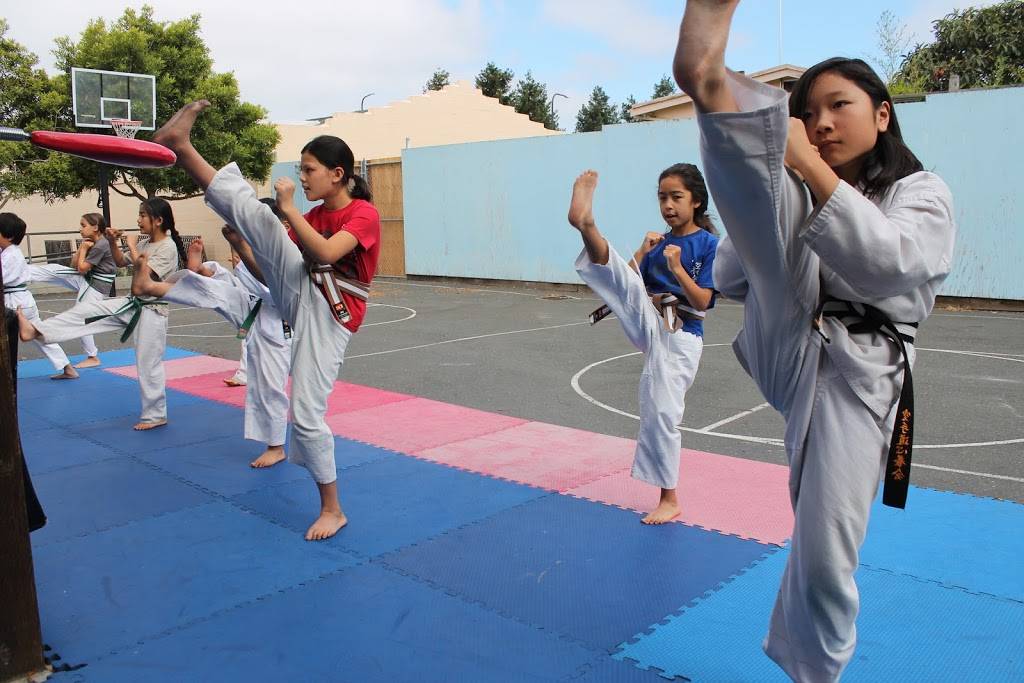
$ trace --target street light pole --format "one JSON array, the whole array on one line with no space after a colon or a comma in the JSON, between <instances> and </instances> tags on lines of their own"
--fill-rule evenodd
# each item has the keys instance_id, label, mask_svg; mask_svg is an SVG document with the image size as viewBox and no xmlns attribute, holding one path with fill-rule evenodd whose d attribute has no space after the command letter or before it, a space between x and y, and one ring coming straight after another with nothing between
<instances>
[{"instance_id":1,"label":"street light pole","mask_svg":"<svg viewBox=\"0 0 1024 683\"><path fill-rule=\"evenodd\" d=\"M556 97L562 97L568 99L568 96L561 93L554 93L550 99L549 110L553 119L555 113L554 110L554 101Z\"/></svg>"},{"instance_id":2,"label":"street light pole","mask_svg":"<svg viewBox=\"0 0 1024 683\"><path fill-rule=\"evenodd\" d=\"M367 111L364 106L365 100L369 97L376 94L371 92L363 96L361 100L360 106L359 113L364 113Z\"/></svg>"}]
</instances>

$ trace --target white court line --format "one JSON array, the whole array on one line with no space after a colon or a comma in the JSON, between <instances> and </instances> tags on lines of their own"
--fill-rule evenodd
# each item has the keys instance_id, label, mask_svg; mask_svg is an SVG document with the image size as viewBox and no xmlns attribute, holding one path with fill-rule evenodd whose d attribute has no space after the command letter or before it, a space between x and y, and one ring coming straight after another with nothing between
<instances>
[{"instance_id":1,"label":"white court line","mask_svg":"<svg viewBox=\"0 0 1024 683\"><path fill-rule=\"evenodd\" d=\"M1012 476L978 472L943 467L917 463L913 463L912 468L920 468L967 475L1024 483L1024 478L1012 477Z\"/></svg>"},{"instance_id":2,"label":"white court line","mask_svg":"<svg viewBox=\"0 0 1024 683\"><path fill-rule=\"evenodd\" d=\"M698 429L697 432L709 432L723 425L735 421L770 406L767 402L765 402L749 410L743 411L732 416Z\"/></svg>"},{"instance_id":3,"label":"white court line","mask_svg":"<svg viewBox=\"0 0 1024 683\"><path fill-rule=\"evenodd\" d=\"M985 319L995 319L1008 320L1020 322L1024 322L1024 316L987 315L973 314L961 314L953 312L934 312L933 310L929 317L941 316L942 317L968 318Z\"/></svg>"},{"instance_id":4,"label":"white court line","mask_svg":"<svg viewBox=\"0 0 1024 683\"><path fill-rule=\"evenodd\" d=\"M676 427L681 431L767 445L784 446L783 439L735 434L711 431L716 427L743 417L766 406L762 404L754 409L730 417L703 428ZM571 380L571 386L577 394L589 402L605 410L639 421L639 416L619 409L604 403L585 392L581 387L579 381L584 374L595 367L631 356L640 355L641 352L631 352L592 363L576 373ZM915 444L915 449L945 449L1008 445L1024 443L1024 438L976 442L945 444ZM935 466L914 464L924 468L969 474L975 476L1014 480L1014 478L987 473L952 470ZM988 358L1021 362L1016 359L972 352L938 349L918 349L923 350L984 357ZM727 344L708 344L704 346L723 346Z\"/></svg>"},{"instance_id":5,"label":"white court line","mask_svg":"<svg viewBox=\"0 0 1024 683\"><path fill-rule=\"evenodd\" d=\"M415 309L408 307L395 305L376 303L369 303L368 306L376 306L394 308L405 310L410 312L410 315L403 318L392 320L369 323L364 323L360 329L367 327L390 324L406 321L416 317L417 313Z\"/></svg>"},{"instance_id":6,"label":"white court line","mask_svg":"<svg viewBox=\"0 0 1024 683\"><path fill-rule=\"evenodd\" d=\"M168 326L168 329L171 329L187 327L202 326L222 324L230 324L225 320L218 320L214 321L206 322L183 324L173 325Z\"/></svg>"},{"instance_id":7,"label":"white court line","mask_svg":"<svg viewBox=\"0 0 1024 683\"><path fill-rule=\"evenodd\" d=\"M590 325L589 321L576 322L549 326L508 331L460 338L400 348L383 351L347 356L346 360L358 358L390 354L404 351L420 349L461 342L501 336L548 330L581 325Z\"/></svg>"}]
</instances>

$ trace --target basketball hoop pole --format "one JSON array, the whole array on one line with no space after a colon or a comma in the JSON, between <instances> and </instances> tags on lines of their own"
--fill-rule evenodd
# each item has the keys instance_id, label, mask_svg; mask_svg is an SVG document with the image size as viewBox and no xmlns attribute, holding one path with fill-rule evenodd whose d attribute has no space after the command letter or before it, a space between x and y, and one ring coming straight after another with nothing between
<instances>
[{"instance_id":1,"label":"basketball hoop pole","mask_svg":"<svg viewBox=\"0 0 1024 683\"><path fill-rule=\"evenodd\" d=\"M98 206L101 210L105 223L108 227L111 226L110 204L109 183L109 170L107 164L98 163L98 187L99 193Z\"/></svg>"}]
</instances>

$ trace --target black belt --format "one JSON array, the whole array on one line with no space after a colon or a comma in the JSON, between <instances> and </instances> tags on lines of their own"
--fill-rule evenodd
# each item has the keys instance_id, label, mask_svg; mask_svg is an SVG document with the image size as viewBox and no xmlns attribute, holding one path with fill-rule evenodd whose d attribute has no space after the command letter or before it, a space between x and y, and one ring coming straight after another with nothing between
<instances>
[{"instance_id":1,"label":"black belt","mask_svg":"<svg viewBox=\"0 0 1024 683\"><path fill-rule=\"evenodd\" d=\"M914 402L911 366L906 344L914 344L918 323L895 323L882 311L870 305L827 298L821 305L813 323L820 333L819 321L822 316L836 317L853 334L868 332L879 332L895 344L901 353L904 363L904 379L899 398L895 423L887 457L883 491L883 505L904 509L909 487L913 438Z\"/></svg>"}]
</instances>

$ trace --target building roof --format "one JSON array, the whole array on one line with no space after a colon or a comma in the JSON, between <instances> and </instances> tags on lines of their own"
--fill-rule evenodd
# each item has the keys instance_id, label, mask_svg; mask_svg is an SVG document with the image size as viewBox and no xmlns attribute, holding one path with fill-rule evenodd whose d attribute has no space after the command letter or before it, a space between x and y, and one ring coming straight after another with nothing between
<instances>
[{"instance_id":1,"label":"building roof","mask_svg":"<svg viewBox=\"0 0 1024 683\"><path fill-rule=\"evenodd\" d=\"M339 112L300 123L276 123L281 139L275 152L278 162L295 160L302 146L315 136L324 134L337 135L350 144L357 159L372 159L399 156L403 148L514 138L563 134L545 128L542 123L535 122L494 98L486 96L469 81L458 81L438 91L432 91L368 109L364 112Z\"/></svg>"}]
</instances>

